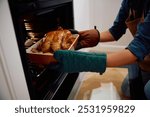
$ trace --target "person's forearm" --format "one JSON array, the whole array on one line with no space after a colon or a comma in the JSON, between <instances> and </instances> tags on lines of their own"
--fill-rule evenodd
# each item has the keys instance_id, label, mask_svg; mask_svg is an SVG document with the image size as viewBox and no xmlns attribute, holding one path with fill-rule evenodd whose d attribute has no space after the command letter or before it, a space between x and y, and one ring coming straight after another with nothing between
<instances>
[{"instance_id":1,"label":"person's forearm","mask_svg":"<svg viewBox=\"0 0 150 117\"><path fill-rule=\"evenodd\" d=\"M135 62L136 62L137 59L135 55L134 57L134 53L133 55L128 49L126 49L116 52L108 53L107 56L107 67L117 67L125 65L131 64Z\"/></svg>"},{"instance_id":2,"label":"person's forearm","mask_svg":"<svg viewBox=\"0 0 150 117\"><path fill-rule=\"evenodd\" d=\"M112 35L109 31L103 31L105 32L101 32L100 35L100 42L106 42L115 41L114 37Z\"/></svg>"}]
</instances>

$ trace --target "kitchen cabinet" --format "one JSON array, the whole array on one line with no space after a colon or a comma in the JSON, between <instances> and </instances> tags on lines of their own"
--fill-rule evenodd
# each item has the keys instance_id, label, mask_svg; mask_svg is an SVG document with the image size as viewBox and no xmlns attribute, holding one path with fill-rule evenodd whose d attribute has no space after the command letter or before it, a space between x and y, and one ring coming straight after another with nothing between
<instances>
[{"instance_id":1,"label":"kitchen cabinet","mask_svg":"<svg viewBox=\"0 0 150 117\"><path fill-rule=\"evenodd\" d=\"M30 99L29 96L25 79L22 66L20 57L16 40L16 36L15 36L13 24L11 18L10 10L8 5L8 1L6 0L1 0L0 3L0 11L1 19L0 26L1 24L0 31L0 99Z\"/></svg>"}]
</instances>

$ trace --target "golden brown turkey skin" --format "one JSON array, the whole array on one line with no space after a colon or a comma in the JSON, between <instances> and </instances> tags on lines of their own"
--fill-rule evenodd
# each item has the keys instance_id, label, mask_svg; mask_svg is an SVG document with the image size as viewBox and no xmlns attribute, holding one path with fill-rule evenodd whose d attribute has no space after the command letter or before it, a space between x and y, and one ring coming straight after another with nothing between
<instances>
[{"instance_id":1,"label":"golden brown turkey skin","mask_svg":"<svg viewBox=\"0 0 150 117\"><path fill-rule=\"evenodd\" d=\"M75 39L69 30L63 30L62 28L55 31L53 31L46 33L46 34L41 43L39 49L40 47L40 50L44 53L49 52L53 52L60 49L68 49L71 45Z\"/></svg>"}]
</instances>

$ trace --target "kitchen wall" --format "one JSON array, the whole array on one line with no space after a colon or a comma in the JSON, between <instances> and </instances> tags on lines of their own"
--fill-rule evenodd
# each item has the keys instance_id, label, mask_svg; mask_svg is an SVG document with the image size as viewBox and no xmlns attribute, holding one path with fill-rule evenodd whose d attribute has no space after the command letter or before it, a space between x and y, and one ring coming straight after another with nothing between
<instances>
[{"instance_id":1,"label":"kitchen wall","mask_svg":"<svg viewBox=\"0 0 150 117\"><path fill-rule=\"evenodd\" d=\"M91 11L90 6L90 1L94 1L92 0L73 0L74 4L74 13L75 23L74 21L75 25L75 29L80 30L84 30L89 29L90 25L91 25L90 18L90 11L91 13L90 9Z\"/></svg>"},{"instance_id":2,"label":"kitchen wall","mask_svg":"<svg viewBox=\"0 0 150 117\"><path fill-rule=\"evenodd\" d=\"M100 32L103 31L107 30L112 26L113 22L114 21L120 7L122 0L81 0L74 0L74 6L75 24L75 29L80 30L90 29L94 27L94 26L98 26L97 27ZM112 42L106 43L105 44L101 43L101 44L97 46L100 46L104 48L102 49L113 50L117 50L126 47L128 44L133 38L128 30L127 31L126 35L123 36L120 40L116 42Z\"/></svg>"}]
</instances>

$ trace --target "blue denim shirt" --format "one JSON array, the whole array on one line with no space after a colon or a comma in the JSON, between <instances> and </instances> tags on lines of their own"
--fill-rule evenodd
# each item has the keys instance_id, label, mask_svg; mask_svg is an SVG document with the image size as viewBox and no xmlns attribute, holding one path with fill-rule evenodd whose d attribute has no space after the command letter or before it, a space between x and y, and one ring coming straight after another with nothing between
<instances>
[{"instance_id":1,"label":"blue denim shirt","mask_svg":"<svg viewBox=\"0 0 150 117\"><path fill-rule=\"evenodd\" d=\"M150 52L150 10L146 10L149 9L145 7L149 7L147 5L147 2L150 0L145 0L144 7L144 21L143 23L139 23L137 27L137 32L135 36L134 37L133 42L132 40L128 46L127 45L127 49L128 49L137 57L139 61L142 61L146 55L148 55ZM116 40L119 40L122 35L125 34L127 27L125 23L125 22L128 17L129 13L129 9L130 9L128 4L128 0L123 0L122 5L121 3L121 7L115 20L113 25L109 30L110 32Z\"/></svg>"}]
</instances>

